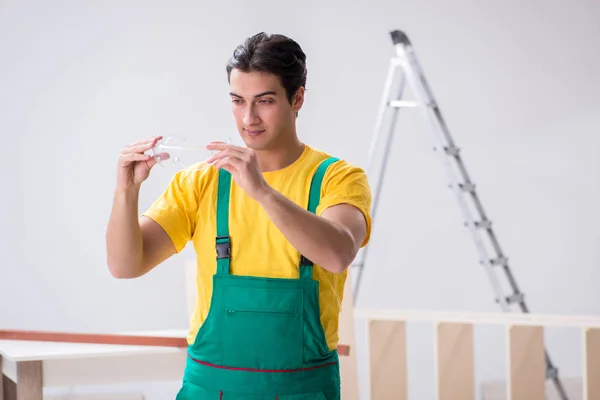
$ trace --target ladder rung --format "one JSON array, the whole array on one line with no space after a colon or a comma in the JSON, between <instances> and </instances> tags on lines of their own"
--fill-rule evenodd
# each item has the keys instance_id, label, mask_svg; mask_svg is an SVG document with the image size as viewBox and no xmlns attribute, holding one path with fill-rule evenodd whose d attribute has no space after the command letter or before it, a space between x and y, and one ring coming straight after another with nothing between
<instances>
[{"instance_id":1,"label":"ladder rung","mask_svg":"<svg viewBox=\"0 0 600 400\"><path fill-rule=\"evenodd\" d=\"M503 256L499 256L498 258L493 259L489 259L488 263L486 263L483 261L478 262L482 265L484 265L488 264L491 266L498 266L503 265L501 266L507 265L508 261L508 258Z\"/></svg>"},{"instance_id":2,"label":"ladder rung","mask_svg":"<svg viewBox=\"0 0 600 400\"><path fill-rule=\"evenodd\" d=\"M459 184L459 186L463 191L468 192L474 192L475 188L475 186L473 183L467 182L468 183L463 183Z\"/></svg>"},{"instance_id":3,"label":"ladder rung","mask_svg":"<svg viewBox=\"0 0 600 400\"><path fill-rule=\"evenodd\" d=\"M459 154L460 150L458 147L453 146L449 146L444 148L445 152L449 155L455 156Z\"/></svg>"},{"instance_id":4,"label":"ladder rung","mask_svg":"<svg viewBox=\"0 0 600 400\"><path fill-rule=\"evenodd\" d=\"M419 103L415 101L395 100L389 102L389 106L397 108L408 107L418 107Z\"/></svg>"},{"instance_id":5,"label":"ladder rung","mask_svg":"<svg viewBox=\"0 0 600 400\"><path fill-rule=\"evenodd\" d=\"M524 299L524 294L522 293L516 293L512 295L505 298L506 302L509 304L522 303ZM500 300L496 299L496 302L499 303L499 301Z\"/></svg>"},{"instance_id":6,"label":"ladder rung","mask_svg":"<svg viewBox=\"0 0 600 400\"><path fill-rule=\"evenodd\" d=\"M512 295L507 297L506 300L509 304L512 304L519 303L523 302L524 296L524 294L522 293L516 293Z\"/></svg>"},{"instance_id":7,"label":"ladder rung","mask_svg":"<svg viewBox=\"0 0 600 400\"><path fill-rule=\"evenodd\" d=\"M492 222L488 220L483 220L485 221L479 221L475 222L475 226L479 228L489 229L491 227L492 223Z\"/></svg>"},{"instance_id":8,"label":"ladder rung","mask_svg":"<svg viewBox=\"0 0 600 400\"><path fill-rule=\"evenodd\" d=\"M492 277L492 285L495 293L494 298L496 302L501 304L504 310L509 311L507 305L518 304L522 312L528 312L523 293L517 288L508 265L508 258L503 255L491 227L492 223L484 213L482 205L478 198L475 187L468 177L465 164L461 158L461 151L454 142L449 132L446 128L442 113L429 87L412 45L404 32L396 30L392 32L393 43L396 48L397 56L392 58L385 90L385 100L379 105L385 108L418 108L423 107L432 124L431 129L435 134L437 141L432 147L434 151L439 153L443 150L449 157L443 160L451 181L449 187L457 192L459 203L464 215L464 225L469 228L478 252L478 260L491 275L496 273L493 268L502 269L506 274L513 289L505 292L496 277ZM388 93L395 74L400 69L404 70L403 79L398 85L398 90L401 94L404 90L404 79L408 80L416 97L406 98L399 94L390 99ZM553 380L561 400L568 400L558 377L558 371L552 364L546 352L546 377ZM483 245L482 240L486 234L490 238L495 249L495 254L488 254ZM463 197L470 197L476 208L478 215L474 216L469 215L471 211ZM355 303L361 279L359 274L354 296ZM394 133L390 131L387 139L389 144ZM386 164L385 160L380 170L382 174ZM377 126L381 125L381 115L377 120ZM381 132L377 132L374 142L378 139ZM376 196L380 187L379 182L376 191ZM364 261L359 266L367 266ZM374 161L369 156L369 162Z\"/></svg>"},{"instance_id":9,"label":"ladder rung","mask_svg":"<svg viewBox=\"0 0 600 400\"><path fill-rule=\"evenodd\" d=\"M558 377L558 369L554 367L548 367L546 370L546 379L552 380Z\"/></svg>"},{"instance_id":10,"label":"ladder rung","mask_svg":"<svg viewBox=\"0 0 600 400\"><path fill-rule=\"evenodd\" d=\"M504 256L503 256L498 257L498 258L490 260L490 264L495 266L502 265L506 265L508 261L508 258Z\"/></svg>"}]
</instances>

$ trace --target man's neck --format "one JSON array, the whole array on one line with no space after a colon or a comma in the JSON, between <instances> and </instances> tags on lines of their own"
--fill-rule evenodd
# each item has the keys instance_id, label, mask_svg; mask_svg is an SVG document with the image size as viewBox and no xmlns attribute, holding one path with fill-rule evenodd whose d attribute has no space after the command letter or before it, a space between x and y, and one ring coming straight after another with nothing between
<instances>
[{"instance_id":1,"label":"man's neck","mask_svg":"<svg viewBox=\"0 0 600 400\"><path fill-rule=\"evenodd\" d=\"M286 143L273 149L257 151L258 161L259 167L262 172L270 172L282 169L292 164L300 157L304 150L305 146L301 141L296 138L289 143Z\"/></svg>"}]
</instances>

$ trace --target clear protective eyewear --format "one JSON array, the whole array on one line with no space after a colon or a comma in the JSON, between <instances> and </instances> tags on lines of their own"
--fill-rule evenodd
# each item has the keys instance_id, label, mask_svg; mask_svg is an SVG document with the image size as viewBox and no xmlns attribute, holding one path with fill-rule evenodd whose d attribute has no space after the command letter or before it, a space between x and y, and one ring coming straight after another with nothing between
<instances>
[{"instance_id":1,"label":"clear protective eyewear","mask_svg":"<svg viewBox=\"0 0 600 400\"><path fill-rule=\"evenodd\" d=\"M161 167L165 167L164 162L169 159L171 160L171 166L177 170L183 169L191 165L199 163L206 160L219 152L208 150L204 145L193 145L189 144L186 138L177 136L168 136L158 141L153 148L146 152L154 158ZM224 142L231 145L232 141L230 137ZM204 167L208 166L204 164Z\"/></svg>"}]
</instances>

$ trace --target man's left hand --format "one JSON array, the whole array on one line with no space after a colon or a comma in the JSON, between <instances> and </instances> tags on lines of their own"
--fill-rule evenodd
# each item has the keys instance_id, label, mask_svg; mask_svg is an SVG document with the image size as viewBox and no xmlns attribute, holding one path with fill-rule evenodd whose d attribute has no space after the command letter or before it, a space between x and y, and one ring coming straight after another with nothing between
<instances>
[{"instance_id":1,"label":"man's left hand","mask_svg":"<svg viewBox=\"0 0 600 400\"><path fill-rule=\"evenodd\" d=\"M270 187L264 179L258 165L257 158L254 150L248 148L220 142L212 142L207 145L207 150L215 150L219 152L208 159L207 163L213 164L216 169L222 168L230 173L237 184L252 198L256 200L269 192Z\"/></svg>"}]
</instances>

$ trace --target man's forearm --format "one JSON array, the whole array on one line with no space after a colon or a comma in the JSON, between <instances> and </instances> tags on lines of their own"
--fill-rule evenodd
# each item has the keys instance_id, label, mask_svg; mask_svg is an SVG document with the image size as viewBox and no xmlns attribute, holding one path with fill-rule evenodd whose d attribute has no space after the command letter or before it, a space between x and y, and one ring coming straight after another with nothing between
<instances>
[{"instance_id":1,"label":"man's forearm","mask_svg":"<svg viewBox=\"0 0 600 400\"><path fill-rule=\"evenodd\" d=\"M139 191L133 189L127 191L115 190L114 200L112 209L108 224L106 237L107 253L107 261L109 269L112 275L118 278L130 278L138 276L142 268L143 252L143 239L139 223L138 214L138 209Z\"/></svg>"},{"instance_id":2,"label":"man's forearm","mask_svg":"<svg viewBox=\"0 0 600 400\"><path fill-rule=\"evenodd\" d=\"M345 227L321 217L300 207L275 190L269 189L263 194L257 200L266 211L269 217L288 240L299 252L314 263L334 273L340 273L351 264L356 254L355 245L352 235Z\"/></svg>"}]
</instances>

